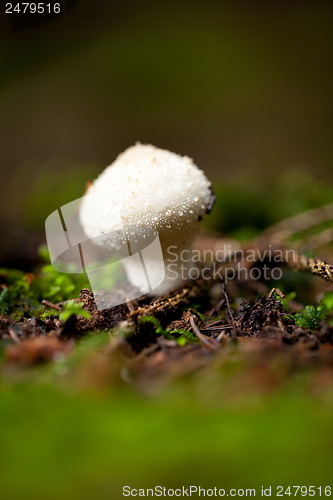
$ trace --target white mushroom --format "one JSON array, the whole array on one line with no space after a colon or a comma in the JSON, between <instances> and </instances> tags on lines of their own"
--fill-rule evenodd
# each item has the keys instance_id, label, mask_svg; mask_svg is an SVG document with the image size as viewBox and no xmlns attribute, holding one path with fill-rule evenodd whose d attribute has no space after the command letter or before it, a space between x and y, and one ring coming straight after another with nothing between
<instances>
[{"instance_id":1,"label":"white mushroom","mask_svg":"<svg viewBox=\"0 0 333 500\"><path fill-rule=\"evenodd\" d=\"M89 188L88 195L83 198L80 209L80 220L84 231L89 238L98 238L98 243L111 250L120 250L122 236L136 239L142 250L147 244L147 230L153 230L158 233L165 262L165 278L159 287L154 290L154 294L161 294L184 284L180 273L176 273L174 264L171 272L168 265L168 248L172 246L173 258L177 266L193 266L193 263L182 263L180 257L182 250L191 248L192 242L198 230L199 221L211 209L214 199L211 183L190 158L148 145L137 144L125 151L109 166L101 174ZM145 287L141 281L142 271L132 259L126 259L125 268L128 280L142 291ZM155 262L151 262L153 268Z\"/></svg>"}]
</instances>

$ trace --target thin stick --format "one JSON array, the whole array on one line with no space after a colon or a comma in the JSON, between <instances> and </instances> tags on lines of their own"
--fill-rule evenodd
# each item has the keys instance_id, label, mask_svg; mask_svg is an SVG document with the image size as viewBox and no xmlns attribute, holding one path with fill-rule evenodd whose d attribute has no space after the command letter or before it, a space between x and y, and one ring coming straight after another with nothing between
<instances>
[{"instance_id":1,"label":"thin stick","mask_svg":"<svg viewBox=\"0 0 333 500\"><path fill-rule=\"evenodd\" d=\"M198 286L194 286L190 288L185 288L178 293L166 299L159 299L148 305L138 307L133 311L129 312L127 321L132 323L137 320L144 316L162 313L166 314L168 312L177 310L181 306L186 305L190 300L192 298L199 296L201 292L201 290Z\"/></svg>"},{"instance_id":2,"label":"thin stick","mask_svg":"<svg viewBox=\"0 0 333 500\"><path fill-rule=\"evenodd\" d=\"M222 292L225 298L228 310L229 316L231 320L233 328L234 335L238 334L237 333L237 325L231 310L230 305L229 299L227 293L226 294L224 283L222 285Z\"/></svg>"},{"instance_id":3,"label":"thin stick","mask_svg":"<svg viewBox=\"0 0 333 500\"><path fill-rule=\"evenodd\" d=\"M63 309L60 306L49 301L44 299L43 301L42 299L42 304L46 306L47 307L55 309L60 311Z\"/></svg>"},{"instance_id":4,"label":"thin stick","mask_svg":"<svg viewBox=\"0 0 333 500\"><path fill-rule=\"evenodd\" d=\"M160 345L157 343L154 344L142 350L138 355L134 357L134 360L137 361L142 359L156 351L156 350L160 348Z\"/></svg>"},{"instance_id":5,"label":"thin stick","mask_svg":"<svg viewBox=\"0 0 333 500\"><path fill-rule=\"evenodd\" d=\"M13 341L17 344L20 344L21 342L21 341L18 337L14 329L13 328L9 328L8 331L9 335Z\"/></svg>"},{"instance_id":6,"label":"thin stick","mask_svg":"<svg viewBox=\"0 0 333 500\"><path fill-rule=\"evenodd\" d=\"M221 342L225 336L225 333L222 331L216 339L218 342Z\"/></svg>"},{"instance_id":7,"label":"thin stick","mask_svg":"<svg viewBox=\"0 0 333 500\"><path fill-rule=\"evenodd\" d=\"M233 327L233 325L222 325L212 326L212 327L209 325L205 327L200 328L202 329L200 330L207 330L214 331L225 330L232 329Z\"/></svg>"},{"instance_id":8,"label":"thin stick","mask_svg":"<svg viewBox=\"0 0 333 500\"><path fill-rule=\"evenodd\" d=\"M128 310L131 312L135 311L135 307L134 307L132 302L128 300L127 299L126 305L127 303Z\"/></svg>"},{"instance_id":9,"label":"thin stick","mask_svg":"<svg viewBox=\"0 0 333 500\"><path fill-rule=\"evenodd\" d=\"M268 295L269 298L272 297L275 292L279 295L280 298L285 299L285 296L284 295L279 288L274 288L276 287L272 288Z\"/></svg>"},{"instance_id":10,"label":"thin stick","mask_svg":"<svg viewBox=\"0 0 333 500\"><path fill-rule=\"evenodd\" d=\"M333 218L333 203L329 203L329 204L310 210L300 213L282 220L271 226L264 231L263 236L268 237L269 241L280 243L287 240L287 238L296 232L303 231L308 229Z\"/></svg>"},{"instance_id":11,"label":"thin stick","mask_svg":"<svg viewBox=\"0 0 333 500\"><path fill-rule=\"evenodd\" d=\"M326 280L326 281L333 282L333 265L328 263L326 260L315 259L307 257L303 254L296 254L292 252L292 258L289 257L289 254L286 250L285 255L285 262L291 267L297 270L302 271L307 271L319 276Z\"/></svg>"},{"instance_id":12,"label":"thin stick","mask_svg":"<svg viewBox=\"0 0 333 500\"><path fill-rule=\"evenodd\" d=\"M211 350L216 350L217 344L211 339L205 335L200 332L196 325L194 319L194 318L193 314L190 318L190 320L191 326L194 333L202 344L206 347Z\"/></svg>"},{"instance_id":13,"label":"thin stick","mask_svg":"<svg viewBox=\"0 0 333 500\"><path fill-rule=\"evenodd\" d=\"M222 321L222 319L218 319L220 320L217 320L208 324L209 325L205 325L205 326L201 328L204 329L205 329L212 326L216 325L217 323L221 323Z\"/></svg>"},{"instance_id":14,"label":"thin stick","mask_svg":"<svg viewBox=\"0 0 333 500\"><path fill-rule=\"evenodd\" d=\"M221 308L225 300L224 298L220 300L217 305L214 306L209 313L206 319L209 320L212 316L214 313L218 313L218 312Z\"/></svg>"}]
</instances>

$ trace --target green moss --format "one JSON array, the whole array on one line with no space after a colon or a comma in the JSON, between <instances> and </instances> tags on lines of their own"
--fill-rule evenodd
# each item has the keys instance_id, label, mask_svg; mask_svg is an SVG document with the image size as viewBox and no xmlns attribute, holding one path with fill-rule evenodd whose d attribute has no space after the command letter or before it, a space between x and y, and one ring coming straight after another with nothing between
<instances>
[{"instance_id":1,"label":"green moss","mask_svg":"<svg viewBox=\"0 0 333 500\"><path fill-rule=\"evenodd\" d=\"M36 274L26 273L18 270L6 269L0 269L0 277L4 287L0 293L0 314L12 314L17 320L33 314L38 316L45 311L41 304L41 300L45 299L55 303L77 298L82 288L89 287L88 279L85 274L63 273L56 271L48 261ZM48 260L48 253L46 247L41 247L40 254L44 260Z\"/></svg>"},{"instance_id":2,"label":"green moss","mask_svg":"<svg viewBox=\"0 0 333 500\"><path fill-rule=\"evenodd\" d=\"M69 300L64 304L61 312L55 309L48 309L41 314L41 318L43 319L47 317L54 316L59 317L60 321L66 322L70 317L74 316L78 316L86 319L90 319L91 315L88 311L83 308L83 303L79 302L75 302L75 300Z\"/></svg>"},{"instance_id":3,"label":"green moss","mask_svg":"<svg viewBox=\"0 0 333 500\"><path fill-rule=\"evenodd\" d=\"M333 292L328 292L324 294L323 298L318 306L311 305L307 305L302 312L293 315L294 320L298 326L305 328L314 329L318 328L321 321L325 319L330 312L333 311Z\"/></svg>"}]
</instances>

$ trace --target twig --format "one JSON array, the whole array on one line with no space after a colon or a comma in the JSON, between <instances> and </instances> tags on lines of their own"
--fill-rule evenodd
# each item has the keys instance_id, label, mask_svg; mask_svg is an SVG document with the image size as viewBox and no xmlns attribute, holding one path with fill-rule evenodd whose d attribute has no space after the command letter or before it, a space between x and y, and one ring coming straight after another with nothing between
<instances>
[{"instance_id":1,"label":"twig","mask_svg":"<svg viewBox=\"0 0 333 500\"><path fill-rule=\"evenodd\" d=\"M274 293L277 293L281 299L285 299L285 295L283 294L279 288L274 288L276 287L272 288L268 295L269 298L272 297Z\"/></svg>"},{"instance_id":2,"label":"twig","mask_svg":"<svg viewBox=\"0 0 333 500\"><path fill-rule=\"evenodd\" d=\"M230 319L232 323L233 328L233 332L236 337L237 333L237 325L231 310L229 299L227 293L226 294L224 283L222 285L222 292L225 298L228 310L228 312Z\"/></svg>"},{"instance_id":3,"label":"twig","mask_svg":"<svg viewBox=\"0 0 333 500\"><path fill-rule=\"evenodd\" d=\"M212 332L216 331L232 329L233 327L233 325L222 325L212 326L208 325L206 326L201 328L201 330L205 330L214 331Z\"/></svg>"},{"instance_id":4,"label":"twig","mask_svg":"<svg viewBox=\"0 0 333 500\"><path fill-rule=\"evenodd\" d=\"M134 307L132 302L128 300L127 299L126 305L127 303L128 310L131 312L135 311L135 307Z\"/></svg>"},{"instance_id":5,"label":"twig","mask_svg":"<svg viewBox=\"0 0 333 500\"><path fill-rule=\"evenodd\" d=\"M222 331L216 339L218 342L221 342L225 336L225 332Z\"/></svg>"},{"instance_id":6,"label":"twig","mask_svg":"<svg viewBox=\"0 0 333 500\"><path fill-rule=\"evenodd\" d=\"M201 328L204 329L214 326L218 323L221 323L222 321L222 319L220 319L215 321L211 323L208 323L210 324L204 326L204 327Z\"/></svg>"},{"instance_id":7,"label":"twig","mask_svg":"<svg viewBox=\"0 0 333 500\"><path fill-rule=\"evenodd\" d=\"M306 238L301 241L302 246L304 249L304 245L313 249L317 249L333 242L333 229L329 228L317 234L313 235Z\"/></svg>"},{"instance_id":8,"label":"twig","mask_svg":"<svg viewBox=\"0 0 333 500\"><path fill-rule=\"evenodd\" d=\"M129 322L137 320L144 316L149 315L160 313L165 313L176 310L179 307L185 305L189 302L191 298L197 297L201 293L201 289L197 286L193 286L192 288L185 288L180 292L173 296L166 299L161 299L157 300L151 304L145 306L139 307L132 311L128 314L128 320Z\"/></svg>"},{"instance_id":9,"label":"twig","mask_svg":"<svg viewBox=\"0 0 333 500\"><path fill-rule=\"evenodd\" d=\"M329 203L329 204L310 210L301 213L278 222L265 230L262 236L266 237L272 243L278 243L280 244L286 241L290 236L296 232L303 231L315 226L325 221L327 221L333 218L333 203Z\"/></svg>"},{"instance_id":10,"label":"twig","mask_svg":"<svg viewBox=\"0 0 333 500\"><path fill-rule=\"evenodd\" d=\"M42 299L42 304L46 306L47 307L55 309L60 311L63 309L60 306L49 301L44 299L43 301Z\"/></svg>"},{"instance_id":11,"label":"twig","mask_svg":"<svg viewBox=\"0 0 333 500\"><path fill-rule=\"evenodd\" d=\"M9 328L8 331L10 337L16 344L20 344L21 342L21 341L13 328Z\"/></svg>"},{"instance_id":12,"label":"twig","mask_svg":"<svg viewBox=\"0 0 333 500\"><path fill-rule=\"evenodd\" d=\"M211 350L216 350L217 346L217 342L212 339L201 333L197 327L194 320L193 314L190 318L190 322L192 329L194 333L202 344L207 348Z\"/></svg>"},{"instance_id":13,"label":"twig","mask_svg":"<svg viewBox=\"0 0 333 500\"><path fill-rule=\"evenodd\" d=\"M326 260L315 259L307 257L303 254L297 254L293 253L293 258L289 258L289 252L285 252L285 262L291 267L299 271L308 271L315 275L317 275L330 282L333 282L333 265L328 263Z\"/></svg>"},{"instance_id":14,"label":"twig","mask_svg":"<svg viewBox=\"0 0 333 500\"><path fill-rule=\"evenodd\" d=\"M142 350L138 355L134 357L134 360L137 361L142 359L148 356L160 348L160 345L157 343L154 344Z\"/></svg>"}]
</instances>

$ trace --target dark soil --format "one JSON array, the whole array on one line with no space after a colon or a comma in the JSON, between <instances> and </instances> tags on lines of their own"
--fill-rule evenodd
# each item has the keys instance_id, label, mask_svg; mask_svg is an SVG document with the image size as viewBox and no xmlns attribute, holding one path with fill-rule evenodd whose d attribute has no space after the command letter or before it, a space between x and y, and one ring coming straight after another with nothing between
<instances>
[{"instance_id":1,"label":"dark soil","mask_svg":"<svg viewBox=\"0 0 333 500\"><path fill-rule=\"evenodd\" d=\"M91 314L90 320L72 316L65 324L54 318L38 319L34 317L18 322L10 318L0 317L0 337L10 340L5 350L5 358L8 362L28 365L56 360L67 355L73 348L75 339L87 335L92 335L101 330L109 332L116 341L100 355L99 363L108 367L110 350L126 365L130 373L135 373L137 379L151 380L157 375L180 376L220 359L226 360L236 350L240 356L247 360L255 360L256 366L264 361L267 370L267 361L276 358L286 360L287 372L305 364L326 365L333 368L333 327L326 321L321 322L317 330L307 330L296 325L291 316L272 292L259 296L257 291L259 284L247 282L246 287L251 300L238 303L239 290L245 288L243 283L234 283L228 293L219 285L220 293L216 295L216 283L212 285L215 291L193 284L188 288L154 301L146 297L109 309L98 311L91 290L83 288L78 299ZM175 332L172 337L156 333L156 324L139 320L147 315L156 317L164 331ZM179 345L177 331L189 331L196 342ZM200 314L196 309L200 303ZM294 308L302 308L297 303ZM60 302L57 307L63 307ZM265 285L261 284L261 291Z\"/></svg>"}]
</instances>

